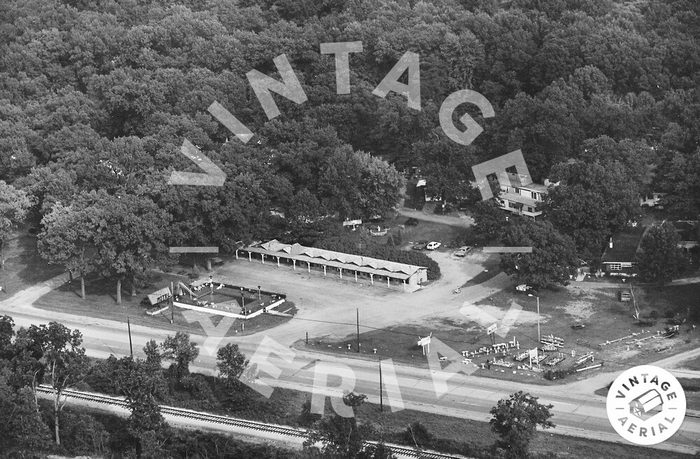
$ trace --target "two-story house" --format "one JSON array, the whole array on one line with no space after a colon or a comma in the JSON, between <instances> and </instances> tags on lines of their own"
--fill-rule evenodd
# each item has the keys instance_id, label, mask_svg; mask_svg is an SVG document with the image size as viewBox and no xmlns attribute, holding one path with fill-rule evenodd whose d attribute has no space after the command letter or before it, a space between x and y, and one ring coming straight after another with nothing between
<instances>
[{"instance_id":1,"label":"two-story house","mask_svg":"<svg viewBox=\"0 0 700 459\"><path fill-rule=\"evenodd\" d=\"M534 218L542 214L541 205L544 201L546 195L551 184L546 178L544 184L529 183L514 185L520 183L520 177L513 174L509 174L509 183L503 184L499 183L500 189L500 194L496 197L496 201L500 208L505 210Z\"/></svg>"}]
</instances>

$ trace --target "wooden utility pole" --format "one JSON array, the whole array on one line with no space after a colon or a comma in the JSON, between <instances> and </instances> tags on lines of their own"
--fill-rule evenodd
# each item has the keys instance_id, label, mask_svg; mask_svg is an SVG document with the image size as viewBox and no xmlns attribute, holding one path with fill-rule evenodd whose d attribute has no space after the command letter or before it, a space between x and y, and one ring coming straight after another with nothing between
<instances>
[{"instance_id":1,"label":"wooden utility pole","mask_svg":"<svg viewBox=\"0 0 700 459\"><path fill-rule=\"evenodd\" d=\"M357 352L360 353L360 341L359 322L359 308L356 308L356 326L357 326L356 330L357 348Z\"/></svg>"},{"instance_id":2,"label":"wooden utility pole","mask_svg":"<svg viewBox=\"0 0 700 459\"><path fill-rule=\"evenodd\" d=\"M383 412L383 386L382 373L381 356L379 359L379 385L380 405L380 412Z\"/></svg>"},{"instance_id":3,"label":"wooden utility pole","mask_svg":"<svg viewBox=\"0 0 700 459\"><path fill-rule=\"evenodd\" d=\"M175 323L174 322L174 286L172 281L171 280L170 287L170 292L171 294L170 299L171 319L171 324Z\"/></svg>"},{"instance_id":4,"label":"wooden utility pole","mask_svg":"<svg viewBox=\"0 0 700 459\"><path fill-rule=\"evenodd\" d=\"M131 332L130 325L130 320L128 316L127 317L127 322L129 339L130 351L130 355L133 360L133 349Z\"/></svg>"}]
</instances>

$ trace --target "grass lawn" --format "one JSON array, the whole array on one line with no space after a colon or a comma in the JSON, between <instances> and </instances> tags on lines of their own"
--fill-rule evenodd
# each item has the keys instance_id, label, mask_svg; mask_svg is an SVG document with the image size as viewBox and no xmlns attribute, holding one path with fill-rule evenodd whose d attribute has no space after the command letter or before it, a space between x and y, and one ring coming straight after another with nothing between
<instances>
[{"instance_id":1,"label":"grass lawn","mask_svg":"<svg viewBox=\"0 0 700 459\"><path fill-rule=\"evenodd\" d=\"M388 440L393 441L399 440L408 425L417 420L437 439L432 442L435 449L444 449L450 452L471 455L488 448L496 441L497 437L491 430L488 423L408 410L400 411L396 413L380 412L378 405L366 404L360 407L358 418L361 422L368 422L382 427L383 432L390 432ZM544 454L551 453L564 457L597 458L659 458L660 451L623 444L611 443L548 433L544 431L537 434L530 446L530 451L534 454ZM664 451L662 457L691 457L686 455ZM556 425L556 418L552 420Z\"/></svg>"},{"instance_id":2,"label":"grass lawn","mask_svg":"<svg viewBox=\"0 0 700 459\"><path fill-rule=\"evenodd\" d=\"M682 362L683 367L691 370L700 371L700 356L696 357L697 358L687 360Z\"/></svg>"},{"instance_id":3,"label":"grass lawn","mask_svg":"<svg viewBox=\"0 0 700 459\"><path fill-rule=\"evenodd\" d=\"M444 246L450 244L455 244L461 237L466 229L437 222L433 222L422 220L418 220L418 224L413 226L405 225L403 229L396 226L404 223L409 219L406 217L398 217L394 220L388 221L384 224L392 226L392 228L389 234L393 235L394 239L398 246L403 246L408 248L418 241L434 241L441 242ZM372 238L378 242L385 243L389 240L389 235Z\"/></svg>"},{"instance_id":4,"label":"grass lawn","mask_svg":"<svg viewBox=\"0 0 700 459\"><path fill-rule=\"evenodd\" d=\"M170 282L187 281L187 277L173 274L157 274L133 297L128 293L130 286L122 291L122 306L116 305L116 282L96 279L86 283L86 300L80 299L80 282L75 281L52 291L40 298L34 303L34 307L78 315L125 322L128 316L132 324L184 332L200 335L206 334L199 323L188 322L182 314L185 309L175 308L173 316L174 322L170 323L171 313L169 309L154 316L146 315L146 309L141 303L146 294L169 285ZM227 336L239 336L255 333L276 326L289 320L291 318L274 315L265 314L245 321L239 320L227 331ZM296 309L291 301L279 306L278 310L294 314ZM212 320L215 326L224 316L212 315ZM246 325L242 331L244 321Z\"/></svg>"},{"instance_id":5,"label":"grass lawn","mask_svg":"<svg viewBox=\"0 0 700 459\"><path fill-rule=\"evenodd\" d=\"M422 354L421 348L416 343L419 336L427 336L425 327L421 326L406 325L360 333L360 355L373 356L376 360L377 356L390 357L395 360L427 368L427 360ZM303 340L296 342L295 346L313 351L347 354L357 358L356 335L352 334L340 341L320 339L310 339L307 346ZM376 348L377 354L372 350ZM350 350L347 349L350 343Z\"/></svg>"},{"instance_id":6,"label":"grass lawn","mask_svg":"<svg viewBox=\"0 0 700 459\"><path fill-rule=\"evenodd\" d=\"M5 292L1 294L0 299L3 299L33 285L48 280L65 271L59 267L50 266L39 256L36 247L36 237L23 231L17 233L15 237L7 241L4 253L5 261L4 270L0 274L0 283L4 288Z\"/></svg>"},{"instance_id":7,"label":"grass lawn","mask_svg":"<svg viewBox=\"0 0 700 459\"><path fill-rule=\"evenodd\" d=\"M689 320L693 320L696 324L700 323L700 308L697 306L700 295L700 283L683 285L669 286L661 288L657 287L647 287L644 292L642 300L644 302L646 311L641 311L649 313L655 309L660 317L666 317L675 314L685 317L689 313Z\"/></svg>"}]
</instances>

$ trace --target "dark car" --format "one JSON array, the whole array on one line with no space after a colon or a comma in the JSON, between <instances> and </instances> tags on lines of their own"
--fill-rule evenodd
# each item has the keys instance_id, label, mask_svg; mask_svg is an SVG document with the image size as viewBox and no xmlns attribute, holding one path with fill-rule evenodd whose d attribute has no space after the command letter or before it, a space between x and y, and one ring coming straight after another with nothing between
<instances>
[{"instance_id":1,"label":"dark car","mask_svg":"<svg viewBox=\"0 0 700 459\"><path fill-rule=\"evenodd\" d=\"M428 241L420 241L416 243L412 246L413 251L414 250L426 250L426 247L428 243Z\"/></svg>"}]
</instances>

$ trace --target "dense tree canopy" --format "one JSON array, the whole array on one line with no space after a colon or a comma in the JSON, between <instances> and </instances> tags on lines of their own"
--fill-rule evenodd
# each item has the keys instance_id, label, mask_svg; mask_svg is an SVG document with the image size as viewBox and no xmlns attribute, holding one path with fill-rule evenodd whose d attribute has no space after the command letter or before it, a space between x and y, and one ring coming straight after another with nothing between
<instances>
[{"instance_id":1,"label":"dense tree canopy","mask_svg":"<svg viewBox=\"0 0 700 459\"><path fill-rule=\"evenodd\" d=\"M49 214L60 204L61 212L46 220L46 236L62 222L77 221L82 195L99 190L102 204L117 205L118 196L130 195L119 208L153 211L162 225L151 249L163 250L168 245L217 245L226 253L242 242L294 233L310 244L323 235L308 224L322 216L364 218L390 210L400 202L403 179L396 171L419 165L427 179L429 192L451 202L468 196L472 165L521 148L535 179L561 176L564 185L552 196L556 208L551 217L557 229L573 237L580 255L589 260L599 255L601 243L629 215L628 201L639 192L665 191L669 206L676 214L694 218L698 211L696 179L697 146L700 141L698 82L697 5L687 0L628 4L610 1L520 0L501 5L488 1L406 2L361 0L347 3L270 1L230 3L222 0L194 2L52 2L11 0L3 3L0 43L0 179L33 197L36 219ZM454 143L439 129L438 110L448 94L465 88L481 92L493 106L496 116L486 119L469 103L456 107L454 123L467 113L485 130L469 147ZM246 76L252 70L280 79L274 58L285 54L307 99L301 104L273 95L281 115L269 120ZM392 92L380 99L372 91L407 50L417 54L420 62L420 111L409 107L405 96ZM179 152L186 138L227 174L224 187L167 186L171 171L197 171L196 166ZM129 243L129 249L112 241L111 255L99 254L95 270L118 279L138 276L144 265L124 260L145 247ZM338 94L334 56L320 53L319 43L362 41L362 51L349 53L350 94ZM245 144L207 111L216 100L253 133ZM80 271L66 241L48 259ZM581 204L583 218L568 219L575 202ZM137 238L156 231L152 225L132 234ZM605 213L599 200L616 205Z\"/></svg>"},{"instance_id":2,"label":"dense tree canopy","mask_svg":"<svg viewBox=\"0 0 700 459\"><path fill-rule=\"evenodd\" d=\"M591 161L578 160L557 164L553 169L553 177L561 183L550 190L546 207L547 217L561 233L568 235L574 240L578 253L586 260L598 259L605 242L611 235L625 226L627 222L636 218L639 212L639 189L629 168L619 161L607 158L603 161Z\"/></svg>"},{"instance_id":3,"label":"dense tree canopy","mask_svg":"<svg viewBox=\"0 0 700 459\"><path fill-rule=\"evenodd\" d=\"M528 219L509 226L506 230L503 239L506 246L523 247L532 247L532 253L504 254L501 259L501 266L505 272L514 276L516 282L528 284L536 289L558 285L565 285L570 281L570 276L574 273L577 261L574 243L569 237L559 233L550 222L542 221L533 221Z\"/></svg>"}]
</instances>

